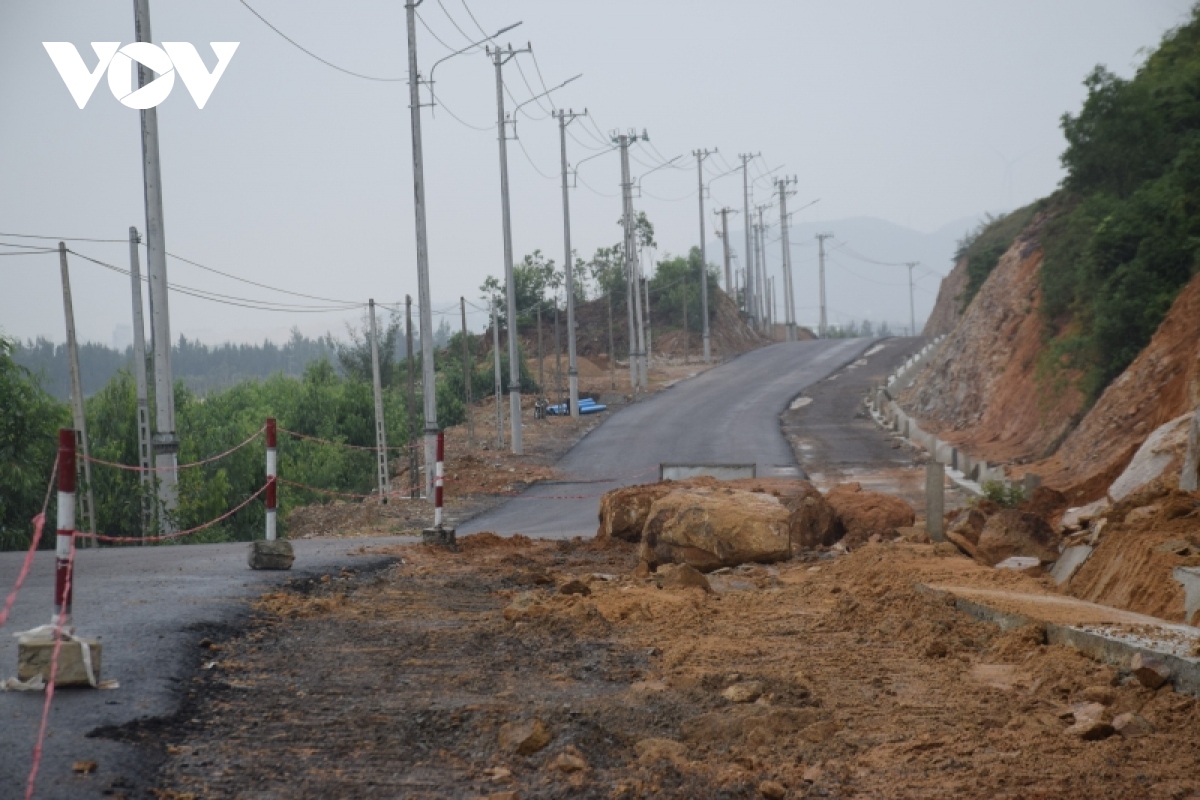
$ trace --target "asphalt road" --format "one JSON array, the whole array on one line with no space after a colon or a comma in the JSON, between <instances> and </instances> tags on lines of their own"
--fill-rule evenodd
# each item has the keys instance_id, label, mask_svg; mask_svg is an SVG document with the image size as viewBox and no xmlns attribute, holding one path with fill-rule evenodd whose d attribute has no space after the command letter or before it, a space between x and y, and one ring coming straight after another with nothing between
<instances>
[{"instance_id":1,"label":"asphalt road","mask_svg":"<svg viewBox=\"0 0 1200 800\"><path fill-rule=\"evenodd\" d=\"M111 691L63 690L54 695L36 797L73 798L121 795L126 787L147 785L156 767L136 745L88 735L94 729L178 713L182 694L202 655L196 643L224 626L237 626L249 611L246 601L300 571L323 572L346 566L361 568L382 559L350 555L358 547L403 539L296 540L297 562L292 573L254 573L246 567L246 544L80 550L77 561L74 615L79 634L100 638L104 645L102 677L119 679L120 688ZM756 462L760 475L798 475L800 470L780 430L779 414L797 393L859 357L871 344L868 340L830 340L775 345L749 353L615 413L558 462L568 481L541 485L460 527L461 534L482 530L555 538L594 534L599 496L613 487L657 479L659 462ZM43 693L0 693L0 798L22 798L44 700ZM54 555L42 551L0 638L0 678L16 674L17 646L11 634L50 622ZM12 586L23 558L22 553L1 553L0 592ZM96 773L80 776L71 770L75 761L97 761Z\"/></svg>"},{"instance_id":2,"label":"asphalt road","mask_svg":"<svg viewBox=\"0 0 1200 800\"><path fill-rule=\"evenodd\" d=\"M868 339L782 343L755 350L621 410L588 435L555 465L566 478L561 481L537 484L507 504L480 515L459 527L460 535L489 530L506 536L518 533L541 538L568 538L595 534L599 496L621 486L658 480L659 463L697 462L756 463L759 477L801 475L790 446L781 434L779 416L796 394L859 357L872 343Z\"/></svg>"}]
</instances>

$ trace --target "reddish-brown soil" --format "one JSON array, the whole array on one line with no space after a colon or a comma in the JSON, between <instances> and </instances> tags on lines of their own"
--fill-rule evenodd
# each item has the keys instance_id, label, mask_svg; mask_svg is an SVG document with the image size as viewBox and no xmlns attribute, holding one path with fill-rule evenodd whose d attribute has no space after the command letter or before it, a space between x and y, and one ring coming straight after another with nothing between
<instances>
[{"instance_id":1,"label":"reddish-brown soil","mask_svg":"<svg viewBox=\"0 0 1200 800\"><path fill-rule=\"evenodd\" d=\"M158 788L162 797L663 798L848 797L1179 798L1200 794L1200 711L1194 698L1144 689L1127 676L1064 648L1046 646L1038 628L1003 633L958 613L950 601L914 588L914 583L952 583L988 589L1046 592L1044 582L1011 572L985 569L941 546L870 545L838 560L745 567L711 578L715 591L657 589L653 579L633 579L634 547L620 543L538 542L482 534L465 539L458 554L411 546L393 550L404 562L377 574L303 581L265 598L249 631L196 653L197 675L186 706L173 721L157 721L149 744L166 754ZM1136 711L1154 727L1145 737L1084 741L1067 733L1072 702L1102 702L1108 715ZM537 719L549 733L546 745L522 756L500 744L503 725ZM748 703L726 700L727 687L743 685ZM587 585L589 594L558 593L571 579Z\"/></svg>"},{"instance_id":2,"label":"reddish-brown soil","mask_svg":"<svg viewBox=\"0 0 1200 800\"><path fill-rule=\"evenodd\" d=\"M1200 566L1200 493L1185 493L1175 490L1154 494L1148 493L1137 495L1118 505L1105 515L1106 522L1097 548L1068 584L1068 591L1076 597L1169 620L1185 621L1184 590L1172 576L1174 568L1182 566Z\"/></svg>"},{"instance_id":3,"label":"reddish-brown soil","mask_svg":"<svg viewBox=\"0 0 1200 800\"><path fill-rule=\"evenodd\" d=\"M934 307L926 322L921 335L928 338L934 338L951 333L963 314L962 297L968 282L967 269L968 261L964 258L958 260L953 268L941 281Z\"/></svg>"},{"instance_id":4,"label":"reddish-brown soil","mask_svg":"<svg viewBox=\"0 0 1200 800\"><path fill-rule=\"evenodd\" d=\"M1095 405L1052 457L1042 462L1031 464L1027 469L1040 474L1050 486L1074 488L1072 502L1084 503L1103 496L1107 487L1128 463L1142 442L1158 427L1200 405L1200 275L1184 288L1149 344L1121 376L1108 387Z\"/></svg>"}]
</instances>

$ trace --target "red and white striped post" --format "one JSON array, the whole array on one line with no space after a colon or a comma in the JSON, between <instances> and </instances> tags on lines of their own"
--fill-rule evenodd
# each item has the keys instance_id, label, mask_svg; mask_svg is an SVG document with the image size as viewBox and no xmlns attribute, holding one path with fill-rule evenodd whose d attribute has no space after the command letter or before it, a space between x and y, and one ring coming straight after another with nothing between
<instances>
[{"instance_id":1,"label":"red and white striped post","mask_svg":"<svg viewBox=\"0 0 1200 800\"><path fill-rule=\"evenodd\" d=\"M59 429L56 569L53 624L67 626L71 617L72 550L75 533L76 483L76 442L75 431L71 429Z\"/></svg>"},{"instance_id":2,"label":"red and white striped post","mask_svg":"<svg viewBox=\"0 0 1200 800\"><path fill-rule=\"evenodd\" d=\"M277 537L277 431L275 418L267 418L266 423L266 476L267 484L265 497L266 507L266 519L265 540L274 541Z\"/></svg>"},{"instance_id":3,"label":"red and white striped post","mask_svg":"<svg viewBox=\"0 0 1200 800\"><path fill-rule=\"evenodd\" d=\"M443 528L443 495L444 473L444 456L445 440L443 431L439 431L437 435L436 458L435 487L435 509L434 524L435 528Z\"/></svg>"},{"instance_id":4,"label":"red and white striped post","mask_svg":"<svg viewBox=\"0 0 1200 800\"><path fill-rule=\"evenodd\" d=\"M424 543L456 549L456 529L444 526L443 507L445 444L444 432L438 431L436 441L436 457L434 477L434 527L422 529L422 538Z\"/></svg>"}]
</instances>

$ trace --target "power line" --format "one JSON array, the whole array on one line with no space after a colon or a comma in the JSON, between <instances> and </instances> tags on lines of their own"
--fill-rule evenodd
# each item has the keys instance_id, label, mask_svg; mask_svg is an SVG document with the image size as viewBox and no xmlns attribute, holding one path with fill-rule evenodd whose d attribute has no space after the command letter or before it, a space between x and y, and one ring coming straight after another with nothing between
<instances>
[{"instance_id":1,"label":"power line","mask_svg":"<svg viewBox=\"0 0 1200 800\"><path fill-rule=\"evenodd\" d=\"M0 236L16 238L26 238L41 239L59 241L79 241L109 243L118 243L127 244L129 239L106 239L94 238L72 237L64 237L11 233L0 233ZM17 246L15 245L5 245L8 246Z\"/></svg>"},{"instance_id":2,"label":"power line","mask_svg":"<svg viewBox=\"0 0 1200 800\"><path fill-rule=\"evenodd\" d=\"M227 273L204 265L192 260L168 252L165 254L176 260L233 280L269 290L293 296L333 303L349 305L362 305L358 302L312 295L279 288Z\"/></svg>"},{"instance_id":3,"label":"power line","mask_svg":"<svg viewBox=\"0 0 1200 800\"><path fill-rule=\"evenodd\" d=\"M550 180L557 180L559 176L549 175L541 171L527 151L520 137L512 137L517 141L520 148L526 159L538 174L545 179Z\"/></svg>"},{"instance_id":4,"label":"power line","mask_svg":"<svg viewBox=\"0 0 1200 800\"><path fill-rule=\"evenodd\" d=\"M327 60L301 45L296 41L284 33L243 0L238 1L268 27L285 40L301 51L318 61L334 69L349 75L363 79L380 82L402 82L407 78L395 77L382 77L363 74L347 69Z\"/></svg>"}]
</instances>

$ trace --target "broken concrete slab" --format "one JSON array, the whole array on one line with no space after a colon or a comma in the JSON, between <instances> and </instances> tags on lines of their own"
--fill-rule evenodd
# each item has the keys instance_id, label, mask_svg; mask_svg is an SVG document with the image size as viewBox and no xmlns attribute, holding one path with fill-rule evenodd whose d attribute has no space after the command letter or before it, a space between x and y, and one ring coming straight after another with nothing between
<instances>
[{"instance_id":1,"label":"broken concrete slab","mask_svg":"<svg viewBox=\"0 0 1200 800\"><path fill-rule=\"evenodd\" d=\"M1172 573L1175 580L1182 584L1185 591L1185 620L1190 624L1194 622L1200 609L1200 567L1176 567Z\"/></svg>"},{"instance_id":2,"label":"broken concrete slab","mask_svg":"<svg viewBox=\"0 0 1200 800\"><path fill-rule=\"evenodd\" d=\"M1089 545L1076 545L1065 548L1060 557L1054 564L1049 573L1059 585L1066 583L1088 559L1095 549Z\"/></svg>"},{"instance_id":3,"label":"broken concrete slab","mask_svg":"<svg viewBox=\"0 0 1200 800\"><path fill-rule=\"evenodd\" d=\"M257 540L250 543L248 562L250 568L258 570L289 570L294 562L294 552L291 542L286 540Z\"/></svg>"}]
</instances>

